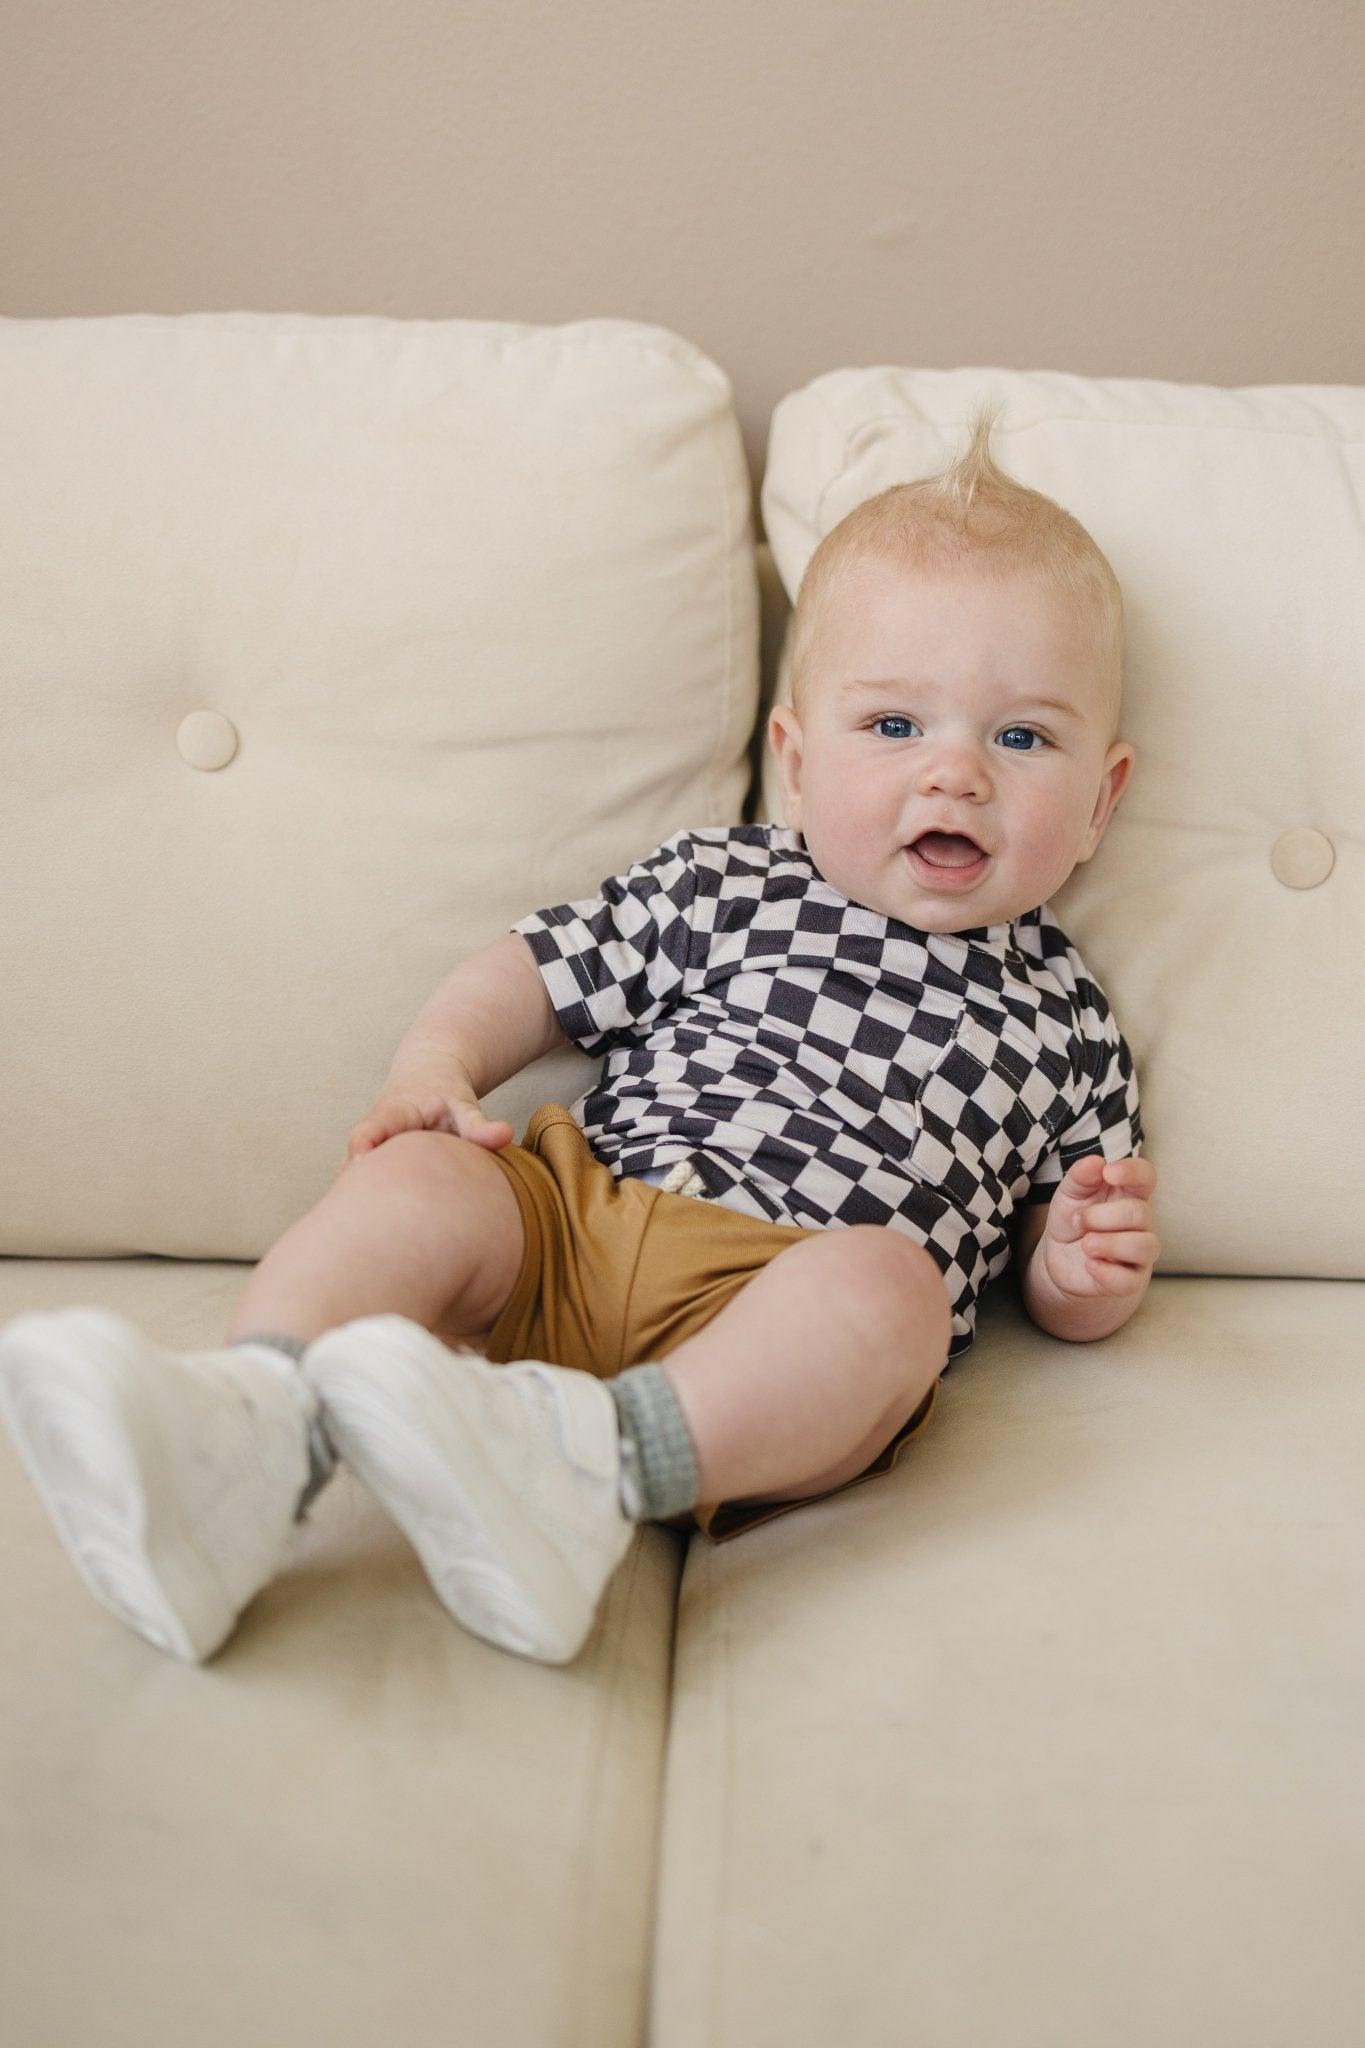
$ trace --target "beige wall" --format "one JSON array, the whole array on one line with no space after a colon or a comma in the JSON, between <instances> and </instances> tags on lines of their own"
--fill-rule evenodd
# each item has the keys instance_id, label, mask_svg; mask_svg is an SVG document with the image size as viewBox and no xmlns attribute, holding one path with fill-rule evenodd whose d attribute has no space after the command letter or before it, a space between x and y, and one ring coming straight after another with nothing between
<instances>
[{"instance_id":1,"label":"beige wall","mask_svg":"<svg viewBox=\"0 0 1365 2048\"><path fill-rule=\"evenodd\" d=\"M702 345L732 376L755 480L761 473L769 412L782 392L839 364L1001 365L1232 384L1365 381L1365 183L1359 133L1365 96L1365 0L1009 0L816 0L816 4L583 0L217 0L4 0L0 7L0 312L13 316L245 309L554 321L606 315L662 321Z\"/></svg>"}]
</instances>

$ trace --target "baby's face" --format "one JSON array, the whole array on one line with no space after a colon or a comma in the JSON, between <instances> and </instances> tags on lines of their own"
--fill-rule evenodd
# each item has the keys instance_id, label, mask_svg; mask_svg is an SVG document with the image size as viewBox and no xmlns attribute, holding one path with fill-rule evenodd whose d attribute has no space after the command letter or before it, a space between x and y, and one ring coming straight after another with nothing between
<instances>
[{"instance_id":1,"label":"baby's face","mask_svg":"<svg viewBox=\"0 0 1365 2048\"><path fill-rule=\"evenodd\" d=\"M969 571L929 580L871 561L833 591L821 624L803 725L786 705L773 709L768 728L781 776L786 824L801 831L817 870L848 897L924 931L950 933L1013 918L1046 901L1095 849L1133 766L1134 748L1108 738L1108 704L1095 672L1089 625L1062 599L1023 575L996 583ZM935 865L911 848L922 833L933 828L969 834L986 852L967 866ZM959 860L965 848L931 844L931 851Z\"/></svg>"}]
</instances>

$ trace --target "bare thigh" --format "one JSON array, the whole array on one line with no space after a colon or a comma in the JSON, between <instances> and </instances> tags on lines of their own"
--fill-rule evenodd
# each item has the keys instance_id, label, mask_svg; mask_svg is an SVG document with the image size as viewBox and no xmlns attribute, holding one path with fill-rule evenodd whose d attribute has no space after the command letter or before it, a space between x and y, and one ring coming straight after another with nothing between
<instances>
[{"instance_id":1,"label":"bare thigh","mask_svg":"<svg viewBox=\"0 0 1365 2048\"><path fill-rule=\"evenodd\" d=\"M394 1217L387 1203L381 1210L385 1224L414 1232L439 1279L437 1314L426 1326L451 1349L466 1341L478 1350L494 1327L518 1277L525 1254L525 1231L518 1202L506 1175L483 1146L446 1132L402 1132L346 1168L346 1174L385 1175L390 1201L395 1191L408 1198Z\"/></svg>"}]
</instances>

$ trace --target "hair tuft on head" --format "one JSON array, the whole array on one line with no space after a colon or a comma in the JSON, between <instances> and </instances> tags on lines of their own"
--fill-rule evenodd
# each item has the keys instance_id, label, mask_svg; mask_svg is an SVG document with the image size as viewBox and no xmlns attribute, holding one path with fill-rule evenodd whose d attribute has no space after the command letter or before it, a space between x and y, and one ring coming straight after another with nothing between
<instances>
[{"instance_id":1,"label":"hair tuft on head","mask_svg":"<svg viewBox=\"0 0 1365 2048\"><path fill-rule=\"evenodd\" d=\"M979 401L970 421L970 440L965 450L943 471L911 486L926 509L935 510L945 525L965 539L972 538L971 515L974 501L1008 503L1009 495L1019 487L997 466L990 448L991 433L1001 409L998 403ZM983 544L989 544L989 536L983 536Z\"/></svg>"}]
</instances>

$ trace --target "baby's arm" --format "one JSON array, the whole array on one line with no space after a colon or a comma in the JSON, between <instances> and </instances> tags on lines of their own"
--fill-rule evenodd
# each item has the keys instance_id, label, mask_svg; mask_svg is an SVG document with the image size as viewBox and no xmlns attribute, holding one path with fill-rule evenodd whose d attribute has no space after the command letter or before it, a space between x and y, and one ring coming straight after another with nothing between
<instances>
[{"instance_id":1,"label":"baby's arm","mask_svg":"<svg viewBox=\"0 0 1365 2048\"><path fill-rule=\"evenodd\" d=\"M512 1139L512 1126L487 1119L479 1107L480 1098L556 1047L567 1043L528 942L518 933L507 933L465 959L435 990L400 1043L378 1102L348 1136L347 1161L405 1129L439 1128L496 1147Z\"/></svg>"},{"instance_id":2,"label":"baby's arm","mask_svg":"<svg viewBox=\"0 0 1365 2048\"><path fill-rule=\"evenodd\" d=\"M560 1025L529 944L519 933L507 933L462 961L429 998L399 1046L393 1064L395 1069L437 1059L455 1061L468 1076L479 1098L568 1040Z\"/></svg>"},{"instance_id":3,"label":"baby's arm","mask_svg":"<svg viewBox=\"0 0 1365 2048\"><path fill-rule=\"evenodd\" d=\"M484 1117L477 1100L551 1050L573 1042L592 1058L627 1040L670 1006L684 986L695 940L689 916L699 888L693 834L681 829L621 874L607 877L596 894L533 911L497 940L461 963L428 1000L398 1048L385 1089L370 1116L350 1134L347 1160L402 1130L447 1130L496 1150L513 1139L512 1125Z\"/></svg>"}]
</instances>

